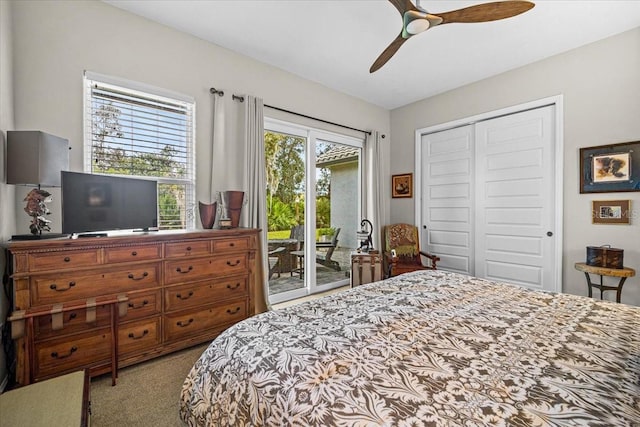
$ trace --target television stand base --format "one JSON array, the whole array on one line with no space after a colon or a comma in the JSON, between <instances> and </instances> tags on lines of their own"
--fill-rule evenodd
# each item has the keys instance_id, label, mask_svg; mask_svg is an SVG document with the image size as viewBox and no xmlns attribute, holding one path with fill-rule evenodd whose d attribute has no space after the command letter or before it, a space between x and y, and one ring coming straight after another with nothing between
<instances>
[{"instance_id":1,"label":"television stand base","mask_svg":"<svg viewBox=\"0 0 640 427\"><path fill-rule=\"evenodd\" d=\"M32 234L12 235L11 238L12 241L36 240L52 239L57 238L65 238L69 236L68 234L58 233L44 233L39 235L37 234Z\"/></svg>"},{"instance_id":2,"label":"television stand base","mask_svg":"<svg viewBox=\"0 0 640 427\"><path fill-rule=\"evenodd\" d=\"M106 233L80 233L82 234L77 234L77 237L80 238L87 238L102 237L106 237L109 235Z\"/></svg>"}]
</instances>

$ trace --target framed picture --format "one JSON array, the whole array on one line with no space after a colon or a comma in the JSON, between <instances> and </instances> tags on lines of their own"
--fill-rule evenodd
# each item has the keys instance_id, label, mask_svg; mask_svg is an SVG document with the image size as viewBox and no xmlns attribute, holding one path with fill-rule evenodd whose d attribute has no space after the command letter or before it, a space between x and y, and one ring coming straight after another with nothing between
<instances>
[{"instance_id":1,"label":"framed picture","mask_svg":"<svg viewBox=\"0 0 640 427\"><path fill-rule=\"evenodd\" d=\"M640 141L585 148L580 148L580 193L624 192L633 191L640 191Z\"/></svg>"},{"instance_id":2,"label":"framed picture","mask_svg":"<svg viewBox=\"0 0 640 427\"><path fill-rule=\"evenodd\" d=\"M407 174L392 175L392 198L411 198L413 194L412 172Z\"/></svg>"},{"instance_id":3,"label":"framed picture","mask_svg":"<svg viewBox=\"0 0 640 427\"><path fill-rule=\"evenodd\" d=\"M631 211L630 208L631 200L594 200L592 203L592 222L595 224L630 224L630 215Z\"/></svg>"}]
</instances>

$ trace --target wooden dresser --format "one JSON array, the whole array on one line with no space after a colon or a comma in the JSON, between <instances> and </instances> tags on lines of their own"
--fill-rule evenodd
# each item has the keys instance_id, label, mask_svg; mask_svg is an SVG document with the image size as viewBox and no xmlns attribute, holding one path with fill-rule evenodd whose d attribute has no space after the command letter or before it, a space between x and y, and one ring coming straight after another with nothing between
<instances>
[{"instance_id":1,"label":"wooden dresser","mask_svg":"<svg viewBox=\"0 0 640 427\"><path fill-rule=\"evenodd\" d=\"M16 339L16 383L25 384L87 368L92 376L113 370L113 353L117 355L116 366L126 366L210 340L233 324L255 314L253 297L256 284L256 260L258 229L232 229L228 230L199 230L191 232L161 232L122 236L9 242L8 246L11 261L14 305L13 318L45 312L32 317L31 330ZM112 306L101 301L121 301L114 327Z\"/></svg>"}]
</instances>

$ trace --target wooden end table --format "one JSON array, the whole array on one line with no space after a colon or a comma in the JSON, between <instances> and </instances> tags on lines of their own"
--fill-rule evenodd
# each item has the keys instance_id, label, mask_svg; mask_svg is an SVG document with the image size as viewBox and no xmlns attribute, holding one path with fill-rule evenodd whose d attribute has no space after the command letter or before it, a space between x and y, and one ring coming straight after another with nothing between
<instances>
[{"instance_id":1,"label":"wooden end table","mask_svg":"<svg viewBox=\"0 0 640 427\"><path fill-rule=\"evenodd\" d=\"M592 286L600 290L600 299L603 299L603 292L609 290L613 290L617 291L616 296L616 302L620 303L622 288L627 278L635 276L635 269L624 267L620 269L592 266L588 265L585 263L575 263L575 269L584 272L588 286L588 296L592 298ZM617 277L620 278L619 282L617 286L605 286L603 283L603 276ZM590 274L600 275L600 280L599 284L595 284L591 280Z\"/></svg>"}]
</instances>

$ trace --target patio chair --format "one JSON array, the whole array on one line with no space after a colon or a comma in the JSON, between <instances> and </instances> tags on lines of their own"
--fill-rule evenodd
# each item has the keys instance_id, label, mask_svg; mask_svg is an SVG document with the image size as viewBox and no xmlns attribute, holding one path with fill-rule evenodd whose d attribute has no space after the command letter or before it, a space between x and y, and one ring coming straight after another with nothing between
<instances>
[{"instance_id":1,"label":"patio chair","mask_svg":"<svg viewBox=\"0 0 640 427\"><path fill-rule=\"evenodd\" d=\"M334 251L337 246L338 241L337 237L341 229L336 227L335 231L331 237L330 241L326 242L316 242L316 249L323 249L320 251L316 251L316 259L317 263L321 264L329 268L330 268L340 272L341 268L338 262L331 259Z\"/></svg>"},{"instance_id":2,"label":"patio chair","mask_svg":"<svg viewBox=\"0 0 640 427\"><path fill-rule=\"evenodd\" d=\"M385 255L388 266L388 270L389 278L406 272L427 269L435 270L437 262L440 258L420 250L418 232L417 227L407 224L400 223L385 226L384 234L385 250ZM423 258L428 259L428 264L423 264Z\"/></svg>"},{"instance_id":3,"label":"patio chair","mask_svg":"<svg viewBox=\"0 0 640 427\"><path fill-rule=\"evenodd\" d=\"M337 261L331 259L334 251L337 246L338 240L337 238L341 228L336 228L329 241L325 242L316 242L316 249L321 249L316 252L316 262L336 271L341 271L341 267ZM290 239L297 239L300 243L297 251L290 252L291 254L297 256L299 267L293 271L300 274L301 278L303 276L304 250L304 225L297 225L292 228L290 235Z\"/></svg>"},{"instance_id":4,"label":"patio chair","mask_svg":"<svg viewBox=\"0 0 640 427\"><path fill-rule=\"evenodd\" d=\"M285 253L287 249L283 246L281 246L269 252L268 251L269 270L269 274L268 278L271 279L274 273L277 273L279 278L281 273L282 257Z\"/></svg>"}]
</instances>

